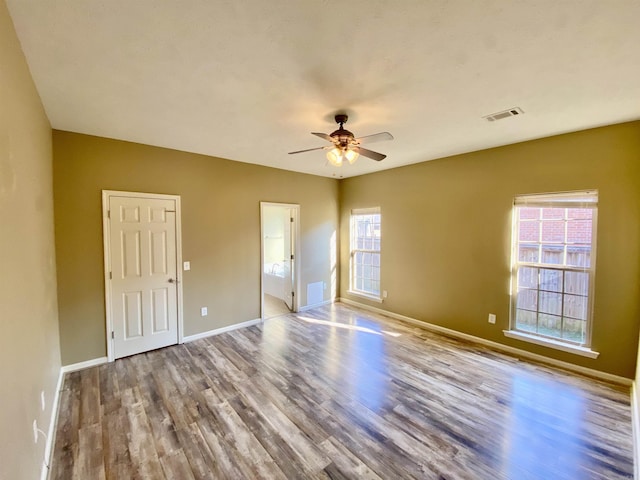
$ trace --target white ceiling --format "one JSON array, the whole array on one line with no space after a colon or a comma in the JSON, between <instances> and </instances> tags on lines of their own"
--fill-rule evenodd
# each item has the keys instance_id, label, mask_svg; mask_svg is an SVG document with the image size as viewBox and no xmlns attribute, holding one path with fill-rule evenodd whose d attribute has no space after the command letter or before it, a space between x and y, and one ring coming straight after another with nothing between
<instances>
[{"instance_id":1,"label":"white ceiling","mask_svg":"<svg viewBox=\"0 0 640 480\"><path fill-rule=\"evenodd\" d=\"M489 147L640 118L640 0L355 0L338 2L334 0L6 0L38 90L53 128L154 145L324 176L347 177ZM380 163L361 157L354 166L330 167L322 151L289 156L289 151L322 146L326 143L309 132L333 132L333 114L344 110L351 116L346 128L361 136L389 130L396 140L366 146L389 156ZM518 106L526 114L490 123L481 116Z\"/></svg>"}]
</instances>

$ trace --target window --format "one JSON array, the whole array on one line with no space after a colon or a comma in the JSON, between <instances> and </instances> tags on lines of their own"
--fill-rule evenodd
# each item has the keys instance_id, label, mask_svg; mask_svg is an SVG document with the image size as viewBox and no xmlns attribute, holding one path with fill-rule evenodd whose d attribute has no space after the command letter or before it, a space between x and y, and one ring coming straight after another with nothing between
<instances>
[{"instance_id":1,"label":"window","mask_svg":"<svg viewBox=\"0 0 640 480\"><path fill-rule=\"evenodd\" d=\"M515 197L514 210L511 330L536 337L579 347L588 347L590 343L590 325L595 263L595 240L597 209L597 191L523 196Z\"/></svg>"},{"instance_id":2,"label":"window","mask_svg":"<svg viewBox=\"0 0 640 480\"><path fill-rule=\"evenodd\" d=\"M350 265L350 292L380 298L380 254L381 232L381 216L379 208L365 209L353 210L351 216L350 235L351 243L350 254L351 258Z\"/></svg>"}]
</instances>

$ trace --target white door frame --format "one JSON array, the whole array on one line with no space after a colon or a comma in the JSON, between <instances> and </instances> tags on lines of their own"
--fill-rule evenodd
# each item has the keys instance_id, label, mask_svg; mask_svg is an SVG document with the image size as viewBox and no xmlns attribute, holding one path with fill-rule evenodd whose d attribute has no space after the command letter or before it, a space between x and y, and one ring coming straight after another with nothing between
<instances>
[{"instance_id":1,"label":"white door frame","mask_svg":"<svg viewBox=\"0 0 640 480\"><path fill-rule=\"evenodd\" d=\"M103 243L104 255L104 273L105 295L107 356L109 362L115 361L114 340L111 336L113 329L113 321L111 307L112 293L111 288L110 267L111 263L110 254L110 233L109 210L109 201L112 196L117 197L147 198L154 199L175 200L176 209L176 275L178 338L178 344L183 344L183 302L182 279L181 221L181 197L177 195L102 190Z\"/></svg>"},{"instance_id":2,"label":"white door frame","mask_svg":"<svg viewBox=\"0 0 640 480\"><path fill-rule=\"evenodd\" d=\"M287 203L260 202L260 295L260 318L264 320L264 250L264 207L268 206L290 208L294 211L294 227L293 231L294 237L294 246L293 250L294 260L293 271L294 275L293 290L294 292L292 306L293 304L292 312L298 312L300 305L299 301L301 260L300 233L300 205Z\"/></svg>"}]
</instances>

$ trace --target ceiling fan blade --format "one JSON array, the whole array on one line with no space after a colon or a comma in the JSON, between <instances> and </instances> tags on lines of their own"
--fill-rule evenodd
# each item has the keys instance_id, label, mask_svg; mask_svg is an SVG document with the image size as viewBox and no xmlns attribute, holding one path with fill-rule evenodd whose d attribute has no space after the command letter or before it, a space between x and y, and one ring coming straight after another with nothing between
<instances>
[{"instance_id":1,"label":"ceiling fan blade","mask_svg":"<svg viewBox=\"0 0 640 480\"><path fill-rule=\"evenodd\" d=\"M352 149L358 152L359 154L369 158L376 161L380 161L386 158L386 155L373 151L360 147L356 147Z\"/></svg>"},{"instance_id":2,"label":"ceiling fan blade","mask_svg":"<svg viewBox=\"0 0 640 480\"><path fill-rule=\"evenodd\" d=\"M290 154L296 154L301 153L318 150L322 150L326 148L327 147L315 147L317 148L313 148L302 150L291 152L288 153Z\"/></svg>"},{"instance_id":3,"label":"ceiling fan blade","mask_svg":"<svg viewBox=\"0 0 640 480\"><path fill-rule=\"evenodd\" d=\"M383 132L374 134L357 138L355 140L356 142L361 143L371 143L379 141L389 140L393 140L395 138L388 132Z\"/></svg>"},{"instance_id":4,"label":"ceiling fan blade","mask_svg":"<svg viewBox=\"0 0 640 480\"><path fill-rule=\"evenodd\" d=\"M333 143L334 141L328 134L322 133L312 132L312 135L315 135L321 138Z\"/></svg>"}]
</instances>

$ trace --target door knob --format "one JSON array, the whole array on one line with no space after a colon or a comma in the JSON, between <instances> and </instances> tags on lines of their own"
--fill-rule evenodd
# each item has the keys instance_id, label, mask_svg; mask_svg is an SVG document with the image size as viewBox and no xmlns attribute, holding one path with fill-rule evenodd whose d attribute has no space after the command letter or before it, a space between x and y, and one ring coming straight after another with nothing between
<instances>
[{"instance_id":1,"label":"door knob","mask_svg":"<svg viewBox=\"0 0 640 480\"><path fill-rule=\"evenodd\" d=\"M177 281L172 278L169 278L168 281L170 283L177 283Z\"/></svg>"}]
</instances>

